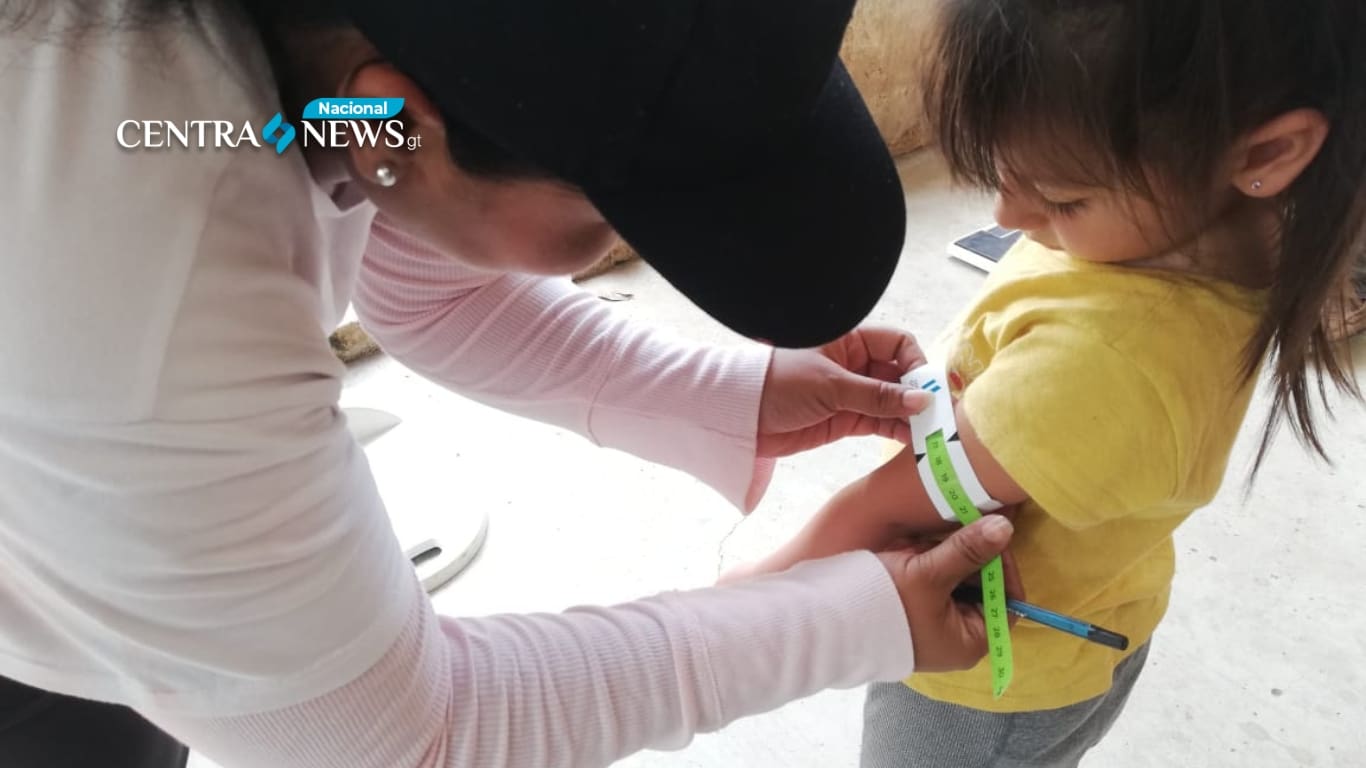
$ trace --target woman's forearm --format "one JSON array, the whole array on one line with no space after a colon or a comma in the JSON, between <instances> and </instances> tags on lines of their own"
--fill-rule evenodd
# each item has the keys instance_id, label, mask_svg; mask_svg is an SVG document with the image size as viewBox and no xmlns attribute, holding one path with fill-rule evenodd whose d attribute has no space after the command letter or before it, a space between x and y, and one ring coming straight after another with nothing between
<instances>
[{"instance_id":1,"label":"woman's forearm","mask_svg":"<svg viewBox=\"0 0 1366 768\"><path fill-rule=\"evenodd\" d=\"M424 599L385 658L358 679L328 694L284 710L224 719L184 718L168 712L145 712L152 720L226 768L269 765L273 768L407 768L603 766L641 749L680 749L697 733L717 730L737 718L760 713L826 688L856 686L870 681L899 679L912 671L914 658L903 607L881 562L862 552L805 565L788 573L729 587L668 594L613 608L583 608L556 615L512 616L458 620L434 615Z\"/></svg>"},{"instance_id":2,"label":"woman's forearm","mask_svg":"<svg viewBox=\"0 0 1366 768\"><path fill-rule=\"evenodd\" d=\"M708 483L743 510L755 506L772 472L772 461L755 459L758 411L771 351L756 344L725 349L686 343L631 321L567 280L480 272L387 225L381 217L374 223L355 302L363 323L388 353L422 375L474 399L534 419L571 429L601 445L621 449L655 462L681 469Z\"/></svg>"}]
</instances>

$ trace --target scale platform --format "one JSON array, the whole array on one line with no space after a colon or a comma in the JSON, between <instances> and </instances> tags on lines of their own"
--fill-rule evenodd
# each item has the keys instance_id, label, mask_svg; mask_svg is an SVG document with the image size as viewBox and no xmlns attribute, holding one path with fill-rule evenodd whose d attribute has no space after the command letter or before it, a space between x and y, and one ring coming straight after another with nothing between
<instances>
[{"instance_id":1,"label":"scale platform","mask_svg":"<svg viewBox=\"0 0 1366 768\"><path fill-rule=\"evenodd\" d=\"M976 231L951 243L948 248L948 255L989 273L1022 236L1022 231L997 227L991 227Z\"/></svg>"},{"instance_id":2,"label":"scale platform","mask_svg":"<svg viewBox=\"0 0 1366 768\"><path fill-rule=\"evenodd\" d=\"M344 408L349 429L364 449L401 547L412 562L424 589L430 594L455 578L474 560L485 542L488 526L488 513L474 505L462 508L447 453L440 449L444 442L438 432L429 433L416 424L402 424L397 416L381 410L362 408Z\"/></svg>"}]
</instances>

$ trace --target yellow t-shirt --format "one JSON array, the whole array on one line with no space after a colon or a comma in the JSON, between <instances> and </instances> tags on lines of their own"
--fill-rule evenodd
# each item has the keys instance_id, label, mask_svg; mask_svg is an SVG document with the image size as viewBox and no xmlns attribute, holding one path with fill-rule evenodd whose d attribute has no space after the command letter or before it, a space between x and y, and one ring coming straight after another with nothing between
<instances>
[{"instance_id":1,"label":"yellow t-shirt","mask_svg":"<svg viewBox=\"0 0 1366 768\"><path fill-rule=\"evenodd\" d=\"M1265 294L1210 279L1080 261L1025 240L1002 260L980 296L944 339L951 382L984 446L1031 499L1020 508L1013 547L1029 601L1129 635L1131 652L1147 642L1166 609L1174 567L1173 531L1188 515L1214 498L1253 389L1242 374L1243 353L1264 308ZM1016 674L1004 698L993 700L987 664L959 673L913 676L907 684L930 698L988 711L1013 712L1060 708L1103 694L1111 685L1113 669L1126 654L1021 620L1012 631Z\"/></svg>"}]
</instances>

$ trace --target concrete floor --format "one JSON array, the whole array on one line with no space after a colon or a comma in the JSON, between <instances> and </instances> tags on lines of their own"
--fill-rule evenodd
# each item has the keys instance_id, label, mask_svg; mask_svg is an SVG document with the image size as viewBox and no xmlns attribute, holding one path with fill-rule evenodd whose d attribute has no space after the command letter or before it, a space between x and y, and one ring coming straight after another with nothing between
<instances>
[{"instance_id":1,"label":"concrete floor","mask_svg":"<svg viewBox=\"0 0 1366 768\"><path fill-rule=\"evenodd\" d=\"M1226 490L1210 508L1197 514L1178 534L1179 570L1171 612L1155 640L1151 660L1119 725L1083 764L1089 768L1137 768L1177 766L1366 766L1366 611L1356 610L1361 581L1353 558L1366 541L1366 407L1341 400L1326 440L1336 466L1313 461L1289 436L1280 438L1250 494L1243 491L1257 424L1251 423L1233 460ZM487 547L466 573L434 597L438 611L456 614L559 610L574 604L619 602L665 590L706 586L722 566L758 556L779 543L840 486L875 467L883 453L876 440L854 440L784 461L762 506L744 522L718 496L688 476L593 446L574 435L500 413L435 388L385 358L358 365L350 375L343 405L387 408L405 421L383 441L413 460L404 477L426 477L404 496L430 508L401 510L404 517L486 510L491 517ZM932 337L982 284L982 274L944 256L946 242L989 221L990 203L981 197L951 190L935 158L920 154L902 162L911 224L904 259L891 288L871 319ZM641 753L618 764L632 768L731 767L834 768L857 765L861 692L827 692L698 739L682 753ZM635 298L617 305L622 312L698 340L724 342L735 338L688 303L646 267L637 263L585 284L593 292L628 291ZM1366 344L1357 344L1357 360L1366 362ZM1258 398L1252 413L1263 414L1266 399Z\"/></svg>"}]
</instances>

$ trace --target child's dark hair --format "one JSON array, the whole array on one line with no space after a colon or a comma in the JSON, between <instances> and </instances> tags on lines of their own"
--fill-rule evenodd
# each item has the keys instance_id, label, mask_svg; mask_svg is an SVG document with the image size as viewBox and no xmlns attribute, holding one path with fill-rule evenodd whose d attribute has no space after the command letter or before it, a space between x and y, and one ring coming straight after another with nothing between
<instances>
[{"instance_id":1,"label":"child's dark hair","mask_svg":"<svg viewBox=\"0 0 1366 768\"><path fill-rule=\"evenodd\" d=\"M957 179L988 188L1000 188L997 162L1021 141L1088 175L1086 181L1125 188L1153 199L1152 180L1158 179L1193 211L1203 206L1222 160L1237 140L1270 119L1297 108L1312 108L1326 115L1331 130L1317 158L1285 192L1279 252L1271 254L1274 273L1266 316L1247 348L1246 373L1250 378L1270 351L1275 393L1257 464L1263 459L1276 425L1288 417L1298 437L1326 457L1314 423L1312 390L1325 400L1327 381L1360 398L1346 345L1334 345L1326 334L1324 315L1346 311L1340 287L1351 271L1362 269L1366 218L1366 3L1361 0L945 0L926 90L927 104L942 151Z\"/></svg>"}]
</instances>

